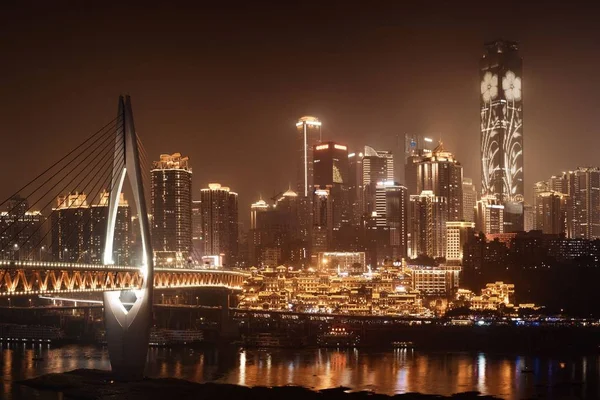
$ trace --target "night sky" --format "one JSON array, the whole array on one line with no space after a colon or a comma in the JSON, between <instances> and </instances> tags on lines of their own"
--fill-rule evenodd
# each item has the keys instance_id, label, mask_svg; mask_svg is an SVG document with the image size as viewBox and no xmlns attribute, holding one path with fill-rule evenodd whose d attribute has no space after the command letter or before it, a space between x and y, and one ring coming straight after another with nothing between
<instances>
[{"instance_id":1,"label":"night sky","mask_svg":"<svg viewBox=\"0 0 600 400\"><path fill-rule=\"evenodd\" d=\"M4 198L75 145L115 117L119 93L132 95L136 126L150 157L157 160L160 153L180 152L189 156L194 173L194 198L208 182L219 182L240 193L240 215L246 223L250 204L262 194L265 200L295 183L295 122L301 115L314 115L323 122L323 139L337 140L356 148L367 144L379 149L393 149L396 134L420 133L443 139L446 149L453 151L465 168L465 175L480 183L479 81L478 66L484 42L498 37L518 41L524 62L523 96L524 112L524 147L526 200L531 201L533 182L579 165L600 165L598 154L600 139L597 126L600 60L600 31L595 10L582 5L560 5L542 1L516 2L417 2L391 1L301 2L274 6L269 2L213 2L191 7L189 2L156 7L150 2L70 1L3 1L0 7L0 119L5 165L0 171L0 198Z\"/></svg>"}]
</instances>

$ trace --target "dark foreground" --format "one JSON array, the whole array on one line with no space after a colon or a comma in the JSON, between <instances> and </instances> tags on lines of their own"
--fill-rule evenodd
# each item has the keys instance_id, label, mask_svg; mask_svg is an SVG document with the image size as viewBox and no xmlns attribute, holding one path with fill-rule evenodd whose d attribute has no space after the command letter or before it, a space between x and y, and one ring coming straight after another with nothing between
<instances>
[{"instance_id":1,"label":"dark foreground","mask_svg":"<svg viewBox=\"0 0 600 400\"><path fill-rule=\"evenodd\" d=\"M146 400L171 398L176 399L201 399L205 400L222 399L268 400L273 399L300 400L320 400L341 399L350 400L367 399L372 400L399 399L498 399L494 396L482 396L477 392L468 392L455 394L449 397L437 395L428 395L416 393L409 393L392 396L367 392L351 392L346 388L325 389L318 391L313 391L299 386L261 387L249 387L226 384L205 383L201 384L179 379L168 378L152 379L148 378L138 382L125 383L113 381L110 372L97 370L83 369L79 369L60 374L48 374L19 383L40 390L49 390L63 393L66 398L77 399L109 399L113 400L128 399L142 399Z\"/></svg>"}]
</instances>

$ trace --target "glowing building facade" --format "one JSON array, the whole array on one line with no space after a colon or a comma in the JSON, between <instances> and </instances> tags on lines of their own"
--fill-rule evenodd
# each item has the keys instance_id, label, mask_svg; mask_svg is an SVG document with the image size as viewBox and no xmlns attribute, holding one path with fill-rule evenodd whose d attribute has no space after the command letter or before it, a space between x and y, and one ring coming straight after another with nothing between
<instances>
[{"instance_id":1,"label":"glowing building facade","mask_svg":"<svg viewBox=\"0 0 600 400\"><path fill-rule=\"evenodd\" d=\"M204 257L209 256L218 256L222 257L224 265L231 266L236 262L238 253L238 194L225 187L218 183L210 183L208 188L201 189L201 195L200 204L202 220L202 235L204 243Z\"/></svg>"},{"instance_id":2,"label":"glowing building facade","mask_svg":"<svg viewBox=\"0 0 600 400\"><path fill-rule=\"evenodd\" d=\"M522 203L524 198L523 167L523 125L522 82L522 60L519 54L516 42L498 40L485 44L485 51L480 63L481 115L481 149L482 171L482 196L494 196L501 204L514 203ZM518 207L507 207L505 211L518 212ZM518 229L517 223L514 223L513 229Z\"/></svg>"},{"instance_id":3,"label":"glowing building facade","mask_svg":"<svg viewBox=\"0 0 600 400\"><path fill-rule=\"evenodd\" d=\"M188 157L182 157L180 153L162 154L159 161L154 161L151 173L151 213L153 217L151 229L152 235L152 245L158 265L163 264L165 260L170 259L171 264L175 259L178 266L186 262L192 249L192 171L188 163Z\"/></svg>"}]
</instances>

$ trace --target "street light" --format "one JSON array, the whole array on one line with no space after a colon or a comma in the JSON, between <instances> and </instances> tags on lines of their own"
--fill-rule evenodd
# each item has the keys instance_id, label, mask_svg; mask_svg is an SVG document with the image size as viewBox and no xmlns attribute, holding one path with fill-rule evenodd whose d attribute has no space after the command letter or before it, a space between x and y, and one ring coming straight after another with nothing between
<instances>
[{"instance_id":1,"label":"street light","mask_svg":"<svg viewBox=\"0 0 600 400\"><path fill-rule=\"evenodd\" d=\"M197 307L199 304L199 298L200 297L196 296L196 301L197 305L196 303Z\"/></svg>"},{"instance_id":2,"label":"street light","mask_svg":"<svg viewBox=\"0 0 600 400\"><path fill-rule=\"evenodd\" d=\"M161 296L162 300L161 304L164 304L164 293L162 293Z\"/></svg>"},{"instance_id":3,"label":"street light","mask_svg":"<svg viewBox=\"0 0 600 400\"><path fill-rule=\"evenodd\" d=\"M20 251L19 251L20 249L18 244L16 242L13 246L13 258L15 258L15 254L18 250L19 252L19 259L20 257Z\"/></svg>"},{"instance_id":4,"label":"street light","mask_svg":"<svg viewBox=\"0 0 600 400\"><path fill-rule=\"evenodd\" d=\"M32 300L33 299L29 298L29 307L32 307Z\"/></svg>"},{"instance_id":5,"label":"street light","mask_svg":"<svg viewBox=\"0 0 600 400\"><path fill-rule=\"evenodd\" d=\"M42 251L45 251L45 246L41 246L39 250L39 261L43 261L42 258Z\"/></svg>"},{"instance_id":6,"label":"street light","mask_svg":"<svg viewBox=\"0 0 600 400\"><path fill-rule=\"evenodd\" d=\"M9 308L11 307L11 298L10 297L8 298Z\"/></svg>"}]
</instances>

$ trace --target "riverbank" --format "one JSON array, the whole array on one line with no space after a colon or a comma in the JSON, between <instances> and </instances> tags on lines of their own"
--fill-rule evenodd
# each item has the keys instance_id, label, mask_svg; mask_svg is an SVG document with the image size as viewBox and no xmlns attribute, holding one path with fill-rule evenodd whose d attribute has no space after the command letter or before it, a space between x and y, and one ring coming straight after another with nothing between
<instances>
[{"instance_id":1,"label":"riverbank","mask_svg":"<svg viewBox=\"0 0 600 400\"><path fill-rule=\"evenodd\" d=\"M352 392L347 388L335 388L316 391L297 386L261 387L250 387L228 384L206 383L202 384L174 378L145 379L141 381L124 383L113 381L109 371L79 369L59 374L48 374L17 383L39 390L62 392L66 398L86 400L108 399L115 400L147 400L171 398L182 399L199 399L207 400L225 399L268 400L274 399L299 400L356 400L363 399L376 400L399 399L405 400L418 399L497 399L497 397L481 395L477 392L468 392L456 394L452 396L429 395L416 393L408 393L391 396L364 391L358 392Z\"/></svg>"}]
</instances>

